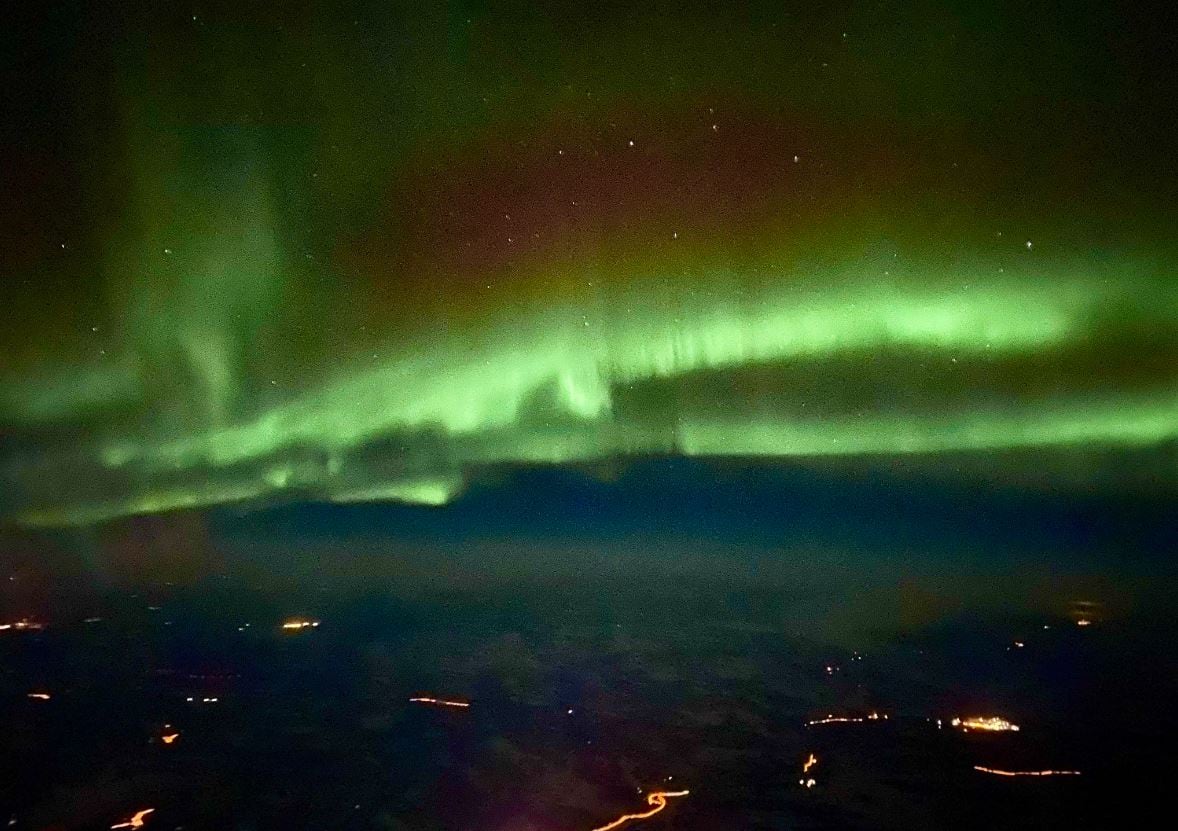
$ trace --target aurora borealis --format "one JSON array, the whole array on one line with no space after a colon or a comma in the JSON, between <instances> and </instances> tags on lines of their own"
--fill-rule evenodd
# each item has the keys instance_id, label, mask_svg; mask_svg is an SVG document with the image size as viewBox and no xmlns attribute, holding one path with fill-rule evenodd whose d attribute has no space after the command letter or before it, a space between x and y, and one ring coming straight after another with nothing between
<instances>
[{"instance_id":1,"label":"aurora borealis","mask_svg":"<svg viewBox=\"0 0 1178 831\"><path fill-rule=\"evenodd\" d=\"M1171 74L1144 21L1113 19L1096 4L1066 10L927 4L840 4L820 13L768 4L758 9L501 7L356 3L262 11L210 3L171 9L69 5L25 20L29 41L6 52L4 261L0 393L4 520L31 526L73 525L174 509L294 499L448 505L484 472L511 465L605 466L647 456L741 457L818 465L911 456L932 473L1020 483L1033 467L1054 483L1089 487L1094 457L1145 452L1153 459L1143 487L1174 490L1178 433L1178 336ZM1132 470L1099 483L1120 487Z\"/></svg>"}]
</instances>

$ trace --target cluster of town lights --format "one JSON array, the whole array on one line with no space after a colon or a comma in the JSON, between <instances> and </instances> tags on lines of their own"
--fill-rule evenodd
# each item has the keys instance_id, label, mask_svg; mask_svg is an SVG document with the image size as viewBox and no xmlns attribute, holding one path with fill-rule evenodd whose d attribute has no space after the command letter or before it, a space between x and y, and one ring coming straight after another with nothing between
<instances>
[{"instance_id":1,"label":"cluster of town lights","mask_svg":"<svg viewBox=\"0 0 1178 831\"><path fill-rule=\"evenodd\" d=\"M950 722L951 726L958 728L966 732L973 730L993 732L1016 732L1020 730L1019 726L1001 717L992 716L987 717L953 718Z\"/></svg>"},{"instance_id":2,"label":"cluster of town lights","mask_svg":"<svg viewBox=\"0 0 1178 831\"><path fill-rule=\"evenodd\" d=\"M21 619L10 623L0 623L0 631L5 631L9 630L16 631L39 631L45 628L45 624L26 618Z\"/></svg>"},{"instance_id":3,"label":"cluster of town lights","mask_svg":"<svg viewBox=\"0 0 1178 831\"><path fill-rule=\"evenodd\" d=\"M881 714L874 711L863 717L837 717L832 714L827 714L826 718L814 719L806 722L807 726L812 726L841 723L860 723L869 721L888 720L889 716L886 714Z\"/></svg>"},{"instance_id":4,"label":"cluster of town lights","mask_svg":"<svg viewBox=\"0 0 1178 831\"><path fill-rule=\"evenodd\" d=\"M665 810L670 799L689 795L689 790L675 791L655 791L648 794L645 800L651 809L642 812L626 814L591 831L612 831L629 822L645 820ZM1020 727L1004 718L996 716L951 718L950 725L963 731L1004 732L1018 732ZM976 765L972 768L979 772L1002 777L1079 776L1082 772L1074 770L1031 770L1013 771ZM828 713L825 717L806 721L807 726L849 723L860 723L888 720L890 716L873 711L865 716L836 716ZM154 807L136 811L128 820L111 825L111 829L137 829L145 826L147 817L155 812ZM470 703L466 701L421 696L409 698L409 702L455 708L470 708ZM13 622L0 624L0 631L39 631L44 629L44 624L25 618ZM807 776L818 763L818 758L810 752L802 764L802 777L798 781L804 788L813 788L817 780ZM299 631L320 626L319 620L292 618L282 623L281 628L287 631ZM170 745L177 741L180 735L178 731L162 732L160 738L164 744ZM218 697L187 697L188 702L215 703ZM50 693L30 692L28 698L38 700L50 700ZM1084 627L1091 625L1091 620L1080 616L1075 622L1077 626ZM1015 641L1015 647L1023 647L1024 643ZM171 731L171 725L164 725L165 731Z\"/></svg>"}]
</instances>

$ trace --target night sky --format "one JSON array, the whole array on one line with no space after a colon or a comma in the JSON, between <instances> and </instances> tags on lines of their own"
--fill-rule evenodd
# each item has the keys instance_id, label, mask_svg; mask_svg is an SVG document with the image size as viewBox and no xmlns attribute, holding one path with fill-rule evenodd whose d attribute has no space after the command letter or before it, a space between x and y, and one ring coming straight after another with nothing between
<instances>
[{"instance_id":1,"label":"night sky","mask_svg":"<svg viewBox=\"0 0 1178 831\"><path fill-rule=\"evenodd\" d=\"M1173 814L1173 760L1178 734L1178 158L1178 20L1143 4L877 0L866 2L403 2L399 0L66 0L7 4L0 30L0 822L17 831L193 828L300 831L579 831L1133 828L1132 811Z\"/></svg>"},{"instance_id":2,"label":"night sky","mask_svg":"<svg viewBox=\"0 0 1178 831\"><path fill-rule=\"evenodd\" d=\"M928 540L979 518L1005 530L974 534L975 542L1050 548L1167 547L1156 511L1178 492L1178 321L1175 78L1168 21L1103 3L980 3L690 4L264 3L39 3L3 33L0 216L0 512L6 525L57 528L173 511L320 503L301 527L463 534L475 526L504 536L551 533L624 534L643 521L726 540L835 534L841 544L868 537Z\"/></svg>"}]
</instances>

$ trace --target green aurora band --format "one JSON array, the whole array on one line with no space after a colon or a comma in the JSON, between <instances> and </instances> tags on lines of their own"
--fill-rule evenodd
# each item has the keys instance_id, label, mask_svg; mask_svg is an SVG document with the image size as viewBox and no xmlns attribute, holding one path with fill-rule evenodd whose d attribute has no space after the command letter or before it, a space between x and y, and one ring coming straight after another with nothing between
<instances>
[{"instance_id":1,"label":"green aurora band","mask_svg":"<svg viewBox=\"0 0 1178 831\"><path fill-rule=\"evenodd\" d=\"M561 17L524 24L463 11L364 39L363 27L331 23L312 39L233 20L176 20L151 44L109 46L116 65L107 178L97 177L73 224L44 222L12 249L3 326L12 356L0 377L2 519L24 525L78 525L138 514L281 498L447 505L484 469L519 464L587 465L649 455L796 460L917 456L952 470L955 455L1042 451L1063 462L1087 452L1161 448L1161 477L1172 486L1178 426L1178 288L1169 202L1139 169L1098 179L1089 136L1057 147L1051 112L1034 122L1044 95L1101 98L1037 56L1044 50L1027 41L1025 62L994 46L1010 33L972 31L972 63L922 60L946 32L922 29L906 59L868 25L815 22L810 47L778 44L777 28L732 18L715 21L718 52L699 39L700 23L664 28L657 16L585 33ZM1048 53L1075 72L1093 58L1073 32L1076 54ZM955 33L969 13L928 23ZM531 41L532 57L518 57L511 43Z\"/></svg>"},{"instance_id":2,"label":"green aurora band","mask_svg":"<svg viewBox=\"0 0 1178 831\"><path fill-rule=\"evenodd\" d=\"M1091 389L1059 390L1043 401L1024 395L987 405L951 406L955 384L984 398L985 389L969 370L1089 344L1100 309L1114 303L1102 280L1055 277L1050 280L957 278L938 290L926 281L853 281L827 274L813 291L788 291L744 305L726 301L667 304L654 293L628 304L607 302L618 314L569 306L488 327L474 348L434 341L425 349L339 371L319 387L248 418L171 437L117 436L92 446L84 462L105 471L132 470L143 491L115 501L25 508L23 522L59 524L279 495L288 489L338 501L388 500L442 505L461 491L466 472L504 463L574 463L645 454L776 457L949 452L1016 448L1157 444L1178 436L1178 394L1166 385L1094 396ZM917 373L938 373L937 388L923 392L921 412L846 411L836 416L767 412L753 402L714 413L656 392L671 418L658 418L627 399L644 384L760 368L787 377L790 364L817 367L841 355L870 364L873 353L919 354ZM354 451L390 435L407 461L384 474L350 458ZM322 461L310 462L296 451L310 446L322 452ZM33 415L54 405L29 394ZM124 385L135 376L133 364L118 371ZM225 365L207 371L213 379L230 375ZM711 282L739 284L741 275L726 275ZM65 392L49 388L40 395L61 400ZM1155 304L1174 300L1154 295ZM191 484L153 486L180 480ZM974 288L949 290L965 282Z\"/></svg>"}]
</instances>

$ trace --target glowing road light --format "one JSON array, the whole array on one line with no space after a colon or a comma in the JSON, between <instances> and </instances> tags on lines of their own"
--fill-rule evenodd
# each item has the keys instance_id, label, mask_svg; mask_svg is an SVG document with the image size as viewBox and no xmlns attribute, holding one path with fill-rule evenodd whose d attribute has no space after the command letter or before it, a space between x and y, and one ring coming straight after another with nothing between
<instances>
[{"instance_id":1,"label":"glowing road light","mask_svg":"<svg viewBox=\"0 0 1178 831\"><path fill-rule=\"evenodd\" d=\"M953 718L950 722L951 726L959 728L964 731L975 730L994 732L1016 732L1020 730L1019 726L999 717L974 717L965 719Z\"/></svg>"},{"instance_id":2,"label":"glowing road light","mask_svg":"<svg viewBox=\"0 0 1178 831\"><path fill-rule=\"evenodd\" d=\"M1026 771L1011 771L980 766L975 765L973 769L977 771L989 774L1006 777L1035 777L1058 776L1077 776L1081 775L1081 771L1067 770L1048 770Z\"/></svg>"},{"instance_id":3,"label":"glowing road light","mask_svg":"<svg viewBox=\"0 0 1178 831\"><path fill-rule=\"evenodd\" d=\"M16 631L39 631L45 628L44 624L27 618L23 618L19 620L11 623L6 623L0 624L0 631L5 631L9 630Z\"/></svg>"},{"instance_id":4,"label":"glowing road light","mask_svg":"<svg viewBox=\"0 0 1178 831\"><path fill-rule=\"evenodd\" d=\"M813 788L816 784L816 780L812 777L807 778L806 776L814 766L818 764L818 759L811 751L803 763L802 772L803 776L798 781L798 785L808 789Z\"/></svg>"},{"instance_id":5,"label":"glowing road light","mask_svg":"<svg viewBox=\"0 0 1178 831\"><path fill-rule=\"evenodd\" d=\"M683 797L689 794L690 790L683 790L674 792L658 791L647 794L647 803L652 806L651 810L642 813L626 814L605 825L594 828L592 831L610 831L628 822L646 819L659 813L667 807L669 798Z\"/></svg>"},{"instance_id":6,"label":"glowing road light","mask_svg":"<svg viewBox=\"0 0 1178 831\"><path fill-rule=\"evenodd\" d=\"M889 720L888 714L881 714L874 711L863 717L836 717L829 713L825 718L810 720L806 722L807 726L813 726L842 723L861 723L870 721Z\"/></svg>"},{"instance_id":7,"label":"glowing road light","mask_svg":"<svg viewBox=\"0 0 1178 831\"><path fill-rule=\"evenodd\" d=\"M300 618L296 618L285 621L282 625L282 630L293 631L298 631L310 628L317 628L321 623L317 620L313 620Z\"/></svg>"},{"instance_id":8,"label":"glowing road light","mask_svg":"<svg viewBox=\"0 0 1178 831\"><path fill-rule=\"evenodd\" d=\"M468 708L471 706L469 702L465 702L454 700L448 700L429 697L413 697L408 700L414 703L420 703L459 708Z\"/></svg>"},{"instance_id":9,"label":"glowing road light","mask_svg":"<svg viewBox=\"0 0 1178 831\"><path fill-rule=\"evenodd\" d=\"M40 692L35 692L33 693L28 693L27 696L28 698L38 700L50 700L52 696L48 693Z\"/></svg>"},{"instance_id":10,"label":"glowing road light","mask_svg":"<svg viewBox=\"0 0 1178 831\"><path fill-rule=\"evenodd\" d=\"M145 824L145 818L154 812L155 808L147 808L137 812L127 821L111 825L111 829L132 828L142 828Z\"/></svg>"},{"instance_id":11,"label":"glowing road light","mask_svg":"<svg viewBox=\"0 0 1178 831\"><path fill-rule=\"evenodd\" d=\"M1078 626L1086 627L1092 625L1094 621L1104 618L1104 605L1098 600L1075 600L1070 603L1070 615Z\"/></svg>"},{"instance_id":12,"label":"glowing road light","mask_svg":"<svg viewBox=\"0 0 1178 831\"><path fill-rule=\"evenodd\" d=\"M164 733L160 737L164 744L169 745L173 744L180 736L180 733L178 732ZM165 729L169 729L171 725L165 725Z\"/></svg>"}]
</instances>

